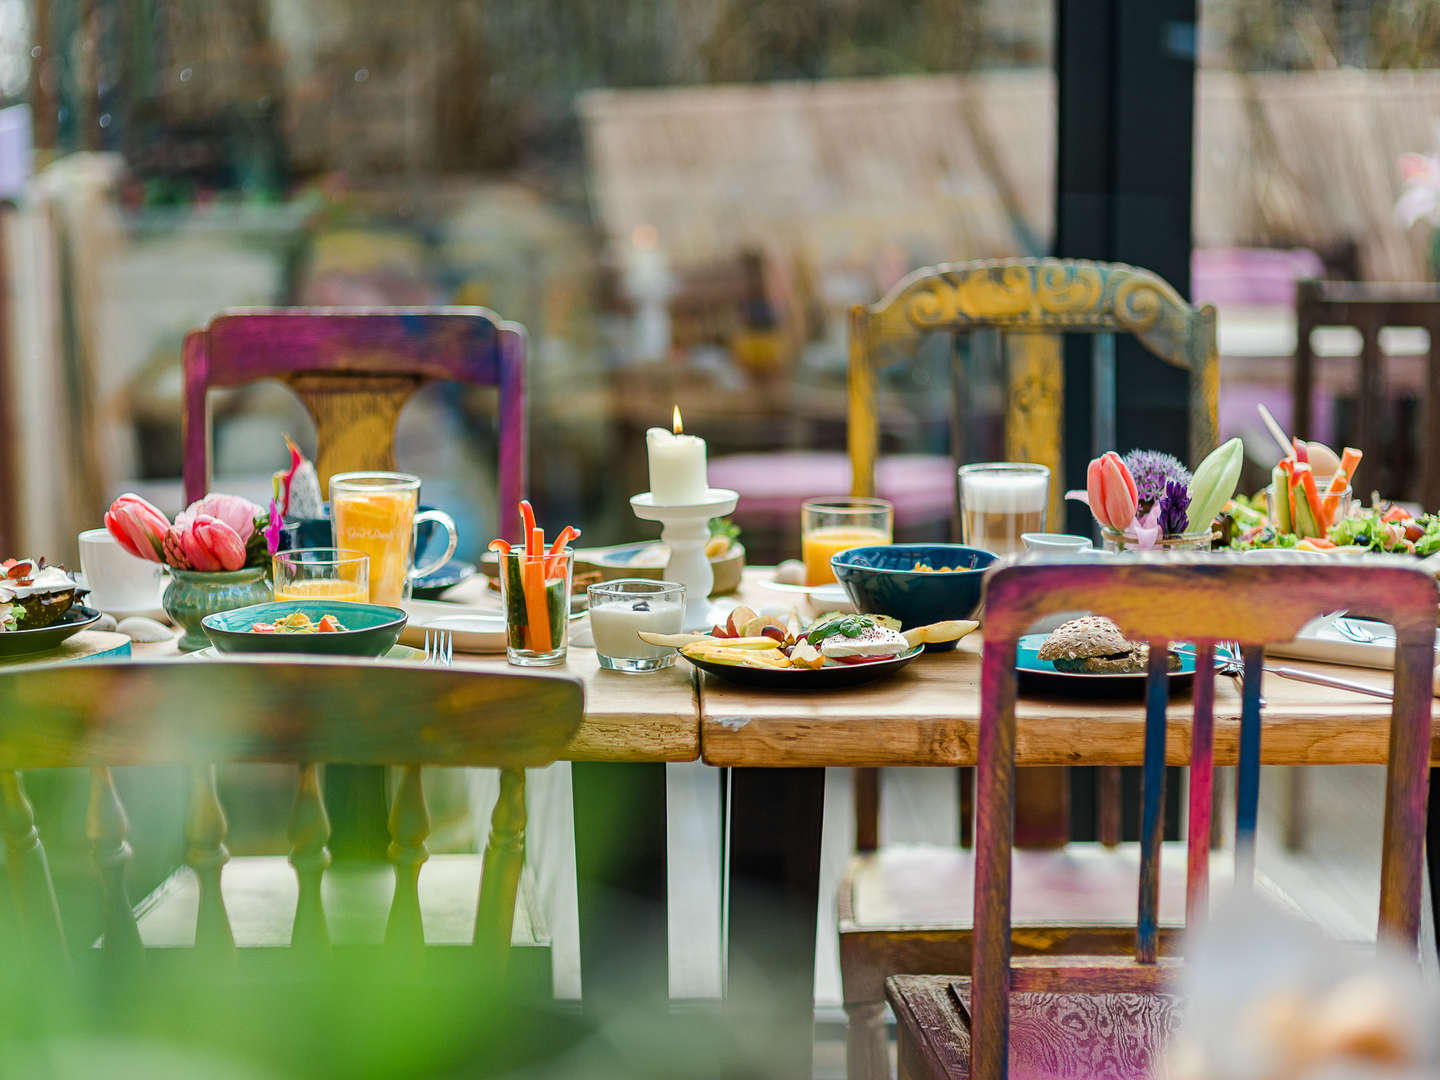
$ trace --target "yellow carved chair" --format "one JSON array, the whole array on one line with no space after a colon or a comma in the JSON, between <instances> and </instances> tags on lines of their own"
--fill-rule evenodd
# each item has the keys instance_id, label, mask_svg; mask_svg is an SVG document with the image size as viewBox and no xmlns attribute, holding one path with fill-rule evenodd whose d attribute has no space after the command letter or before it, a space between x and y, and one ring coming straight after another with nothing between
<instances>
[{"instance_id":1,"label":"yellow carved chair","mask_svg":"<svg viewBox=\"0 0 1440 1080\"><path fill-rule=\"evenodd\" d=\"M908 359L926 336L937 332L970 338L970 348L1004 371L1004 458L1041 463L1051 467L1050 522L1062 521L1063 334L1094 334L1096 408L1093 420L1100 439L1114 440L1114 334L1130 334L1162 362L1188 370L1190 389L1190 463L1193 467L1217 442L1218 365L1214 307L1190 307L1162 278L1127 265L1053 259L1014 259L948 264L913 271L880 301L851 310L848 437L854 495L874 495L878 448L877 407L879 371ZM960 848L878 845L878 769L856 769L855 774L857 850L841 882L838 899L841 973L849 1025L849 1075L855 1079L887 1075L883 980L891 974L959 970L968 960L971 929L968 891L974 852ZM1101 846L1066 846L1068 788L1061 769L1026 769L1017 786L1017 841L1050 845L1026 852L1017 866L1016 893L1045 884L1054 907L1031 913L1030 929L1043 928L1044 950L1082 941L1087 951L1124 950L1133 934L1133 880L1139 852L1119 842L1118 769L1101 771ZM968 392L959 350L952 350L953 417L950 451L958 463L966 460L963 406ZM1167 852L1163 874L1177 879L1183 892L1183 850Z\"/></svg>"}]
</instances>

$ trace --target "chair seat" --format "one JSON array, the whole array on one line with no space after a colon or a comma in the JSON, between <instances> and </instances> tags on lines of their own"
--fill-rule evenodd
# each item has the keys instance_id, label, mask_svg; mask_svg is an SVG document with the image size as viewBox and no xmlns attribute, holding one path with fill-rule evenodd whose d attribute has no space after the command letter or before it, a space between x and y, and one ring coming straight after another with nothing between
<instances>
[{"instance_id":1,"label":"chair seat","mask_svg":"<svg viewBox=\"0 0 1440 1080\"><path fill-rule=\"evenodd\" d=\"M1180 1020L1181 998L1164 993L1015 993L1010 998L1009 1077L1027 1080L1104 1077L1124 1080L1150 1078ZM970 978L951 976L896 976L886 981L886 995L894 1011L899 1035L901 1080L929 1078L961 1079L970 1076Z\"/></svg>"},{"instance_id":2,"label":"chair seat","mask_svg":"<svg viewBox=\"0 0 1440 1080\"><path fill-rule=\"evenodd\" d=\"M1109 847L1092 843L1072 843L1056 849L1015 849L1012 865L1012 926L1067 924L1126 925L1134 929L1138 905L1139 844L1131 843ZM904 926L970 927L973 923L974 849L924 845L895 845L851 858L841 889L848 892L849 923L856 929ZM1185 915L1186 854L1184 843L1174 842L1162 846L1159 919L1162 925L1181 926ZM1231 878L1233 855L1219 852L1211 861L1211 889L1223 888ZM847 904L842 894L842 918Z\"/></svg>"},{"instance_id":3,"label":"chair seat","mask_svg":"<svg viewBox=\"0 0 1440 1080\"><path fill-rule=\"evenodd\" d=\"M238 949L289 947L298 894L296 874L284 856L234 857L222 872L222 894ZM337 946L381 944L394 888L394 867L384 862L338 863L325 872L321 889L331 940ZM421 916L427 945L469 945L472 941L483 861L480 855L434 855L425 862L418 879ZM198 880L189 867L181 867L134 907L143 946L150 948L186 948L193 947L199 896ZM523 876L512 928L512 949L549 949L548 935Z\"/></svg>"},{"instance_id":4,"label":"chair seat","mask_svg":"<svg viewBox=\"0 0 1440 1080\"><path fill-rule=\"evenodd\" d=\"M798 521L802 503L818 495L846 493L851 490L851 466L848 456L842 453L784 452L728 455L711 460L708 473L711 486L736 490L741 496L741 512L747 519L790 526ZM946 455L906 454L880 458L876 468L876 494L892 502L897 525L948 520L954 508L957 481L954 462Z\"/></svg>"}]
</instances>

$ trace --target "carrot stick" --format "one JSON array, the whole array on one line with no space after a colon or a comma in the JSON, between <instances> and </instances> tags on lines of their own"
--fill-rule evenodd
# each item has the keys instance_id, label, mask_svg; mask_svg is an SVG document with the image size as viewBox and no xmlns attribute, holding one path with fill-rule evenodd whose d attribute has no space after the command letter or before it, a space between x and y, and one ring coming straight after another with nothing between
<instances>
[{"instance_id":1,"label":"carrot stick","mask_svg":"<svg viewBox=\"0 0 1440 1080\"><path fill-rule=\"evenodd\" d=\"M538 652L548 652L551 647L551 633L546 588L543 530L537 527L531 530L527 551L536 553L525 558L522 565L522 579L527 615L527 637L531 650Z\"/></svg>"},{"instance_id":2,"label":"carrot stick","mask_svg":"<svg viewBox=\"0 0 1440 1080\"><path fill-rule=\"evenodd\" d=\"M522 563L522 584L527 615L526 637L528 646L534 652L548 652L551 648L551 635L543 564L541 560L526 557Z\"/></svg>"},{"instance_id":3,"label":"carrot stick","mask_svg":"<svg viewBox=\"0 0 1440 1080\"><path fill-rule=\"evenodd\" d=\"M1346 474L1352 482L1356 470L1363 456L1363 451L1346 446L1342 452L1340 464L1340 470Z\"/></svg>"},{"instance_id":4,"label":"carrot stick","mask_svg":"<svg viewBox=\"0 0 1440 1080\"><path fill-rule=\"evenodd\" d=\"M1326 494L1338 494L1344 491L1346 487L1350 485L1351 481L1347 473L1342 469L1334 475L1326 489Z\"/></svg>"},{"instance_id":5,"label":"carrot stick","mask_svg":"<svg viewBox=\"0 0 1440 1080\"><path fill-rule=\"evenodd\" d=\"M561 531L549 550L549 556L546 561L546 572L547 578L557 575L561 561L559 557L563 552L567 544L580 536L580 530L567 525Z\"/></svg>"},{"instance_id":6,"label":"carrot stick","mask_svg":"<svg viewBox=\"0 0 1440 1080\"><path fill-rule=\"evenodd\" d=\"M522 500L518 506L522 517L523 531L523 537L527 550L527 556L533 557L541 553L530 550L530 542L536 523L533 508L528 500Z\"/></svg>"}]
</instances>

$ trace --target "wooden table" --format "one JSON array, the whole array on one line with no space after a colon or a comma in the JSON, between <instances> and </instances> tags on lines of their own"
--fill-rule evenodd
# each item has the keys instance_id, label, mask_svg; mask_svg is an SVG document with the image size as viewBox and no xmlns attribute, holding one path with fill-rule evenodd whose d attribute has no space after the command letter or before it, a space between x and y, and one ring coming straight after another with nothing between
<instances>
[{"instance_id":1,"label":"wooden table","mask_svg":"<svg viewBox=\"0 0 1440 1080\"><path fill-rule=\"evenodd\" d=\"M889 680L841 693L761 694L706 676L696 679L686 664L644 678L601 671L592 649L572 648L565 670L586 681L586 719L566 755L573 763L583 983L587 1009L662 1008L667 996L664 762L700 759L727 772L728 869L727 1009L735 1028L773 1048L774 1075L810 1076L813 978L825 766L974 765L978 723L980 640L972 635L952 653L924 656ZM1383 763L1388 729L1388 702L1271 677L1266 679L1262 742L1264 762L1293 765ZM1018 764L1139 764L1142 756L1143 709L1140 704L1036 697L1022 692L1018 705ZM1240 697L1227 679L1217 680L1216 763L1235 762ZM1180 695L1172 705L1167 757L1175 765L1188 763L1190 698ZM755 584L763 570L751 569L737 599L758 607L783 598ZM494 606L483 582L474 580L453 590L448 599ZM455 666L504 671L504 659L455 654ZM1390 673L1333 668L1347 678L1388 686ZM135 647L137 657L174 654L173 643ZM1432 761L1440 765L1439 738L1432 745ZM1325 668L1286 660L1287 666Z\"/></svg>"}]
</instances>

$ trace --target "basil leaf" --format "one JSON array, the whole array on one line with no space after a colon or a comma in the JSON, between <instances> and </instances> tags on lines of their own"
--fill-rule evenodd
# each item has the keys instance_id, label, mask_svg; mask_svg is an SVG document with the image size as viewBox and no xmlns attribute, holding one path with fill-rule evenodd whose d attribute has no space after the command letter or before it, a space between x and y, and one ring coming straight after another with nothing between
<instances>
[{"instance_id":1,"label":"basil leaf","mask_svg":"<svg viewBox=\"0 0 1440 1080\"><path fill-rule=\"evenodd\" d=\"M866 615L850 614L822 621L812 626L806 633L807 641L814 645L835 634L851 638L860 636L864 631L877 625L874 619Z\"/></svg>"}]
</instances>

